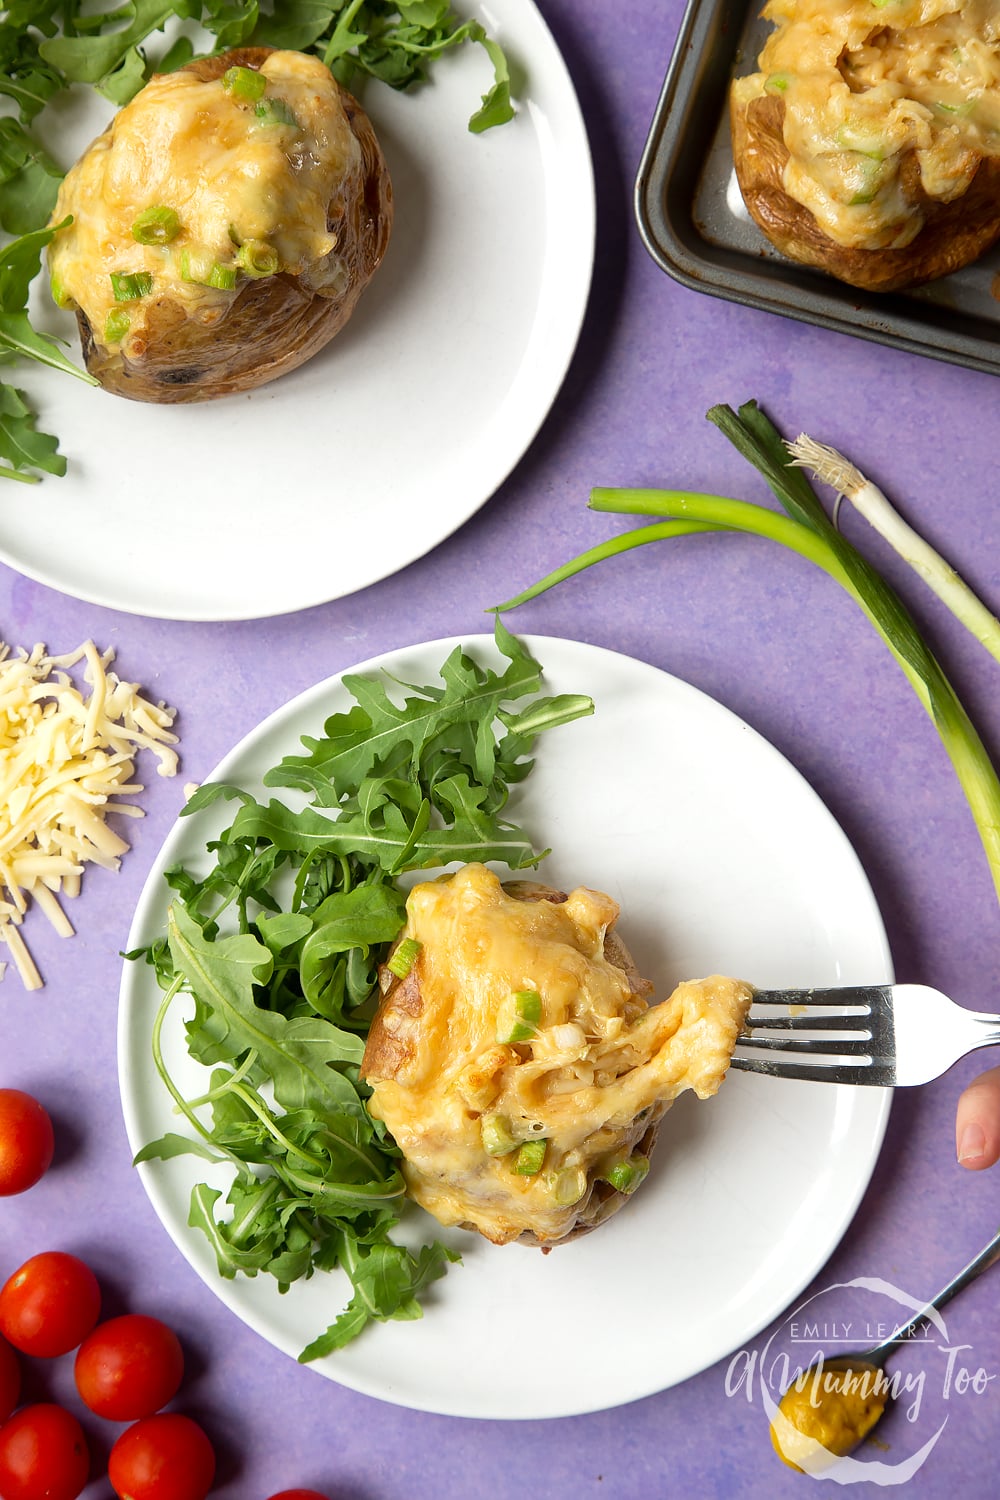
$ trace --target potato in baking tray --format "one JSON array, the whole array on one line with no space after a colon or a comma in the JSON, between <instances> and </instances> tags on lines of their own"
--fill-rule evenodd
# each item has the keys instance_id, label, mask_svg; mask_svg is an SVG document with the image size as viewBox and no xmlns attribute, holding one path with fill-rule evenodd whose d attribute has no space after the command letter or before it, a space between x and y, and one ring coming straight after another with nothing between
<instances>
[{"instance_id":1,"label":"potato in baking tray","mask_svg":"<svg viewBox=\"0 0 1000 1500\"><path fill-rule=\"evenodd\" d=\"M775 25L758 58L757 71L732 83L730 117L736 177L750 214L772 243L790 259L822 269L846 283L874 291L890 291L940 277L974 261L1000 237L1000 10L994 0L893 0L889 5L860 0L769 0L762 14Z\"/></svg>"}]
</instances>

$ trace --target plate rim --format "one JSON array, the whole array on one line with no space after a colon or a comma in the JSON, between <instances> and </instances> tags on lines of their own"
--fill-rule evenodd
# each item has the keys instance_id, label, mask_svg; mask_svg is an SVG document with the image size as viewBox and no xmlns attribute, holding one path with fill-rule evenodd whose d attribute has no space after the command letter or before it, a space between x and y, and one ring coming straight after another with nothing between
<instances>
[{"instance_id":1,"label":"plate rim","mask_svg":"<svg viewBox=\"0 0 1000 1500\"><path fill-rule=\"evenodd\" d=\"M737 1344L728 1342L695 1367L650 1385L647 1381L609 1401L601 1396L585 1406L575 1402L537 1413L518 1413L414 1399L412 1391L402 1395L389 1384L357 1377L331 1356L311 1366L317 1373L349 1389L403 1408L471 1420L541 1421L606 1411L659 1394L699 1375L754 1338L792 1304L834 1254L851 1225L874 1174L889 1121L893 1089L851 1090L861 1108L872 1106L864 1127L868 1153L850 1194L846 1195L833 1230L825 1229L821 1245L798 1262L796 1276L784 1283L780 1299L771 1302L739 1332ZM705 703L751 739L805 791L824 815L868 900L885 966L884 982L894 979L888 936L875 895L860 859L846 832L805 776L767 738L712 695L664 669L625 652L568 638L525 632L516 638L543 666L543 687L547 649L554 648L626 662L653 680L666 679L671 686ZM398 646L331 674L277 706L235 743L205 777L205 782L228 777L228 769L264 737L309 709L332 690L342 686L344 675L375 672L417 652L442 660L455 646L497 654L493 634L473 632ZM248 1329L294 1359L297 1353L293 1339L275 1340L240 1303L241 1281L224 1281L212 1265L207 1272L197 1257L201 1246L195 1231L181 1226L181 1237L174 1233L155 1170L157 1162L137 1166L144 1190L164 1232L198 1277ZM119 1096L128 1142L133 1155L145 1144L138 1126L135 1098L126 1093L127 1055L132 1042L130 1021L135 987L130 976L144 974L139 964L124 960L121 973L116 1031ZM146 878L130 924L127 952L148 941L149 922L157 909L162 914L167 891L161 875L176 844L183 841L184 820L178 817L167 831Z\"/></svg>"}]
</instances>

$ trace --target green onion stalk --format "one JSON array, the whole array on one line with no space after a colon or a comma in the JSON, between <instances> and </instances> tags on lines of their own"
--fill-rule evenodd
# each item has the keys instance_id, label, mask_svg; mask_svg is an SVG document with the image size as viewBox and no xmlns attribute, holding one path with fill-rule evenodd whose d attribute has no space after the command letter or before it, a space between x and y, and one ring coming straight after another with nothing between
<instances>
[{"instance_id":1,"label":"green onion stalk","mask_svg":"<svg viewBox=\"0 0 1000 1500\"><path fill-rule=\"evenodd\" d=\"M846 590L870 620L905 675L936 728L961 784L985 851L997 896L1000 900L1000 781L981 739L939 662L925 643L909 611L895 591L837 529L802 470L792 459L780 434L754 401L735 411L725 405L712 408L707 416L764 476L785 514L760 505L715 495L668 489L595 488L591 493L590 508L603 512L663 518L592 547L497 607L500 611L515 608L598 562L652 542L711 531L738 532L776 541L818 566Z\"/></svg>"}]
</instances>

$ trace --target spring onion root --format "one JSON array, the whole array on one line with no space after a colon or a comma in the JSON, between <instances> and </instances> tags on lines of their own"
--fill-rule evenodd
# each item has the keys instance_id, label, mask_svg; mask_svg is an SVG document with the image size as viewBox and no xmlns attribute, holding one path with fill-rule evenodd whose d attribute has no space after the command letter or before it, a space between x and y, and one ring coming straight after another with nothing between
<instances>
[{"instance_id":1,"label":"spring onion root","mask_svg":"<svg viewBox=\"0 0 1000 1500\"><path fill-rule=\"evenodd\" d=\"M863 475L859 469L836 450L802 434L797 440L786 445L795 465L810 468L816 478L830 486L852 503L869 523L917 573L957 618L996 660L1000 661L1000 622L940 554L901 517L881 490Z\"/></svg>"}]
</instances>

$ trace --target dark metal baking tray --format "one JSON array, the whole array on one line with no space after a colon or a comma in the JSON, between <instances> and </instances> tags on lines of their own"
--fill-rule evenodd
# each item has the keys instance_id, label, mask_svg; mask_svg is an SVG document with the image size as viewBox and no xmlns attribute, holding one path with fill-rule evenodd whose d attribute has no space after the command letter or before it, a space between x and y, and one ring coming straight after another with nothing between
<instances>
[{"instance_id":1,"label":"dark metal baking tray","mask_svg":"<svg viewBox=\"0 0 1000 1500\"><path fill-rule=\"evenodd\" d=\"M727 93L732 76L752 71L770 26L759 18L759 2L748 10L727 0L689 0L635 182L635 207L640 231L649 252L664 270L687 287L807 322L992 373L1000 373L1000 250L996 249L973 265L913 291L875 295L850 287L822 273L794 264L772 248L747 214L735 181L729 135Z\"/></svg>"}]
</instances>

